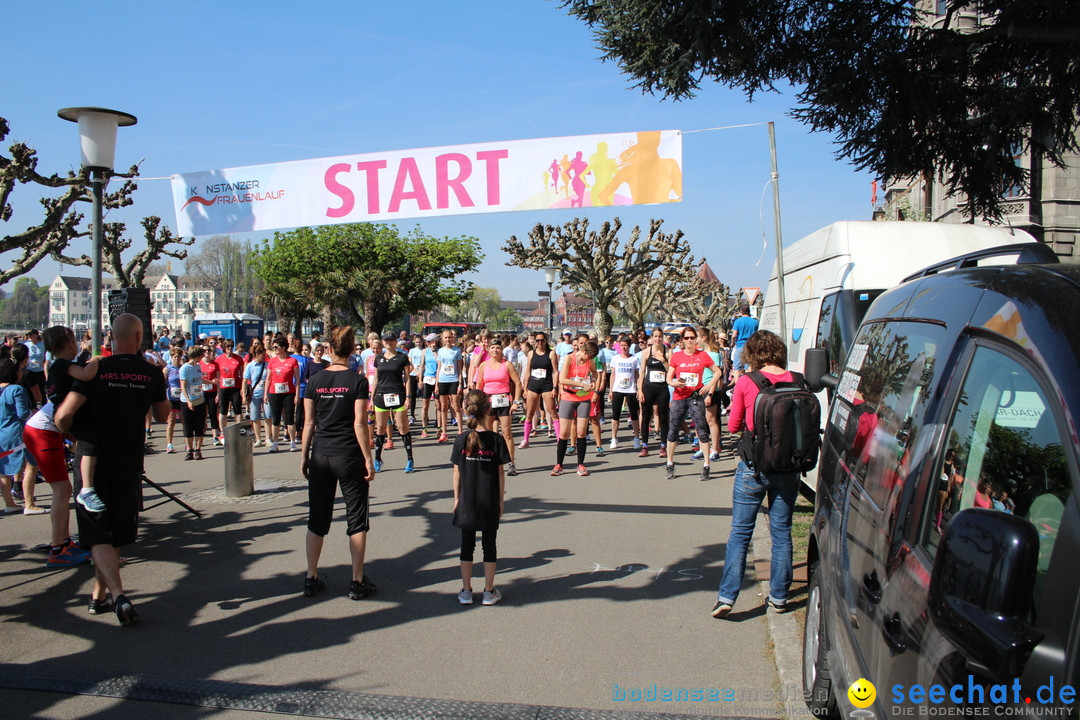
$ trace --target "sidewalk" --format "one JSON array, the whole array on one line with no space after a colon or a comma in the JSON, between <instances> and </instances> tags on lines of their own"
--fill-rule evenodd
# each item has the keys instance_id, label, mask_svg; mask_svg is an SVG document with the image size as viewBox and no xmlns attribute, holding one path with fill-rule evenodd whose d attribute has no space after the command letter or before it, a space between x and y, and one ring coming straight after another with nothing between
<instances>
[{"instance_id":1,"label":"sidewalk","mask_svg":"<svg viewBox=\"0 0 1080 720\"><path fill-rule=\"evenodd\" d=\"M507 479L508 499L499 538L499 585L505 598L497 607L457 605L459 532L451 525L449 445L417 440L417 473L403 475L405 454L398 442L372 486L372 522L366 572L380 588L377 596L358 603L346 599L349 568L341 502L323 553L327 590L316 598L301 597L307 498L297 453L255 454L256 495L235 500L224 497L222 450L208 447L204 462L183 462L181 454L148 456L147 475L205 514L198 520L171 502L144 513L139 542L121 552L132 560L124 571L125 584L143 619L135 628L120 628L113 616L89 616L85 609L92 573L89 567L51 570L33 546L47 539L48 515L0 517L0 622L3 629L0 698L25 716L58 718L103 713L116 702L88 692L107 680L126 697L227 708L198 715L237 719L268 710L236 703L228 697L274 696L275 712L326 717L385 716L391 707L495 717L553 713L561 708L587 708L597 714L636 712L773 717L798 713L801 702L785 702L798 686L799 635L793 613L766 616L758 585L749 583L729 621L710 618L729 528L733 459L725 452L708 482L700 482L686 446L680 446L675 481L665 481L659 458L639 459L627 444L600 460L590 448L591 477L549 477L555 442L544 438L518 453L519 477ZM653 689L713 689L728 701L646 701ZM752 551L768 558L767 527L762 517ZM185 716L182 705L155 704L152 712L164 718ZM91 674L52 693L15 690L46 689L78 672ZM316 693L314 700L292 705L288 693ZM39 485L39 504L47 505L50 491ZM344 714L325 714L336 706L353 708ZM432 700L470 705L424 705Z\"/></svg>"}]
</instances>

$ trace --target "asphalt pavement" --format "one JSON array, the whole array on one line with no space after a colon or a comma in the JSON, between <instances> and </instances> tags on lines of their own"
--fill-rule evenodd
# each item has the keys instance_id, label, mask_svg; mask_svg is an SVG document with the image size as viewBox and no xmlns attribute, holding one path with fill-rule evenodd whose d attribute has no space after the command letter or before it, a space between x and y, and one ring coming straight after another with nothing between
<instances>
[{"instance_id":1,"label":"asphalt pavement","mask_svg":"<svg viewBox=\"0 0 1080 720\"><path fill-rule=\"evenodd\" d=\"M250 718L270 713L317 717L612 717L628 713L788 717L806 712L798 696L801 640L794 613L766 614L762 584L768 573L767 518L761 516L751 554L755 558L736 608L726 621L711 618L729 527L734 458L725 451L707 483L699 480L700 461L691 461L689 445L679 445L676 479L665 480L661 458L637 458L624 429L623 447L600 458L589 448L590 477L550 476L556 441L538 435L529 449L517 451L518 477L507 478L507 502L499 534L498 606L458 605L460 532L452 526L450 445L416 439L417 472L404 475L405 452L398 441L373 483L366 574L378 585L377 595L362 601L348 600L349 560L341 499L321 562L327 589L315 599L302 597L307 499L298 453L255 451L256 494L239 499L225 496L223 448L206 447L202 462L158 452L145 458L148 477L202 513L199 519L147 486L139 542L125 549L124 583L142 619L134 628L120 628L113 614L92 616L85 610L93 576L90 566L53 570L34 546L48 540L48 516L0 516L0 702L17 717L176 717ZM38 505L49 505L49 490L38 485ZM165 447L159 425L154 445Z\"/></svg>"}]
</instances>

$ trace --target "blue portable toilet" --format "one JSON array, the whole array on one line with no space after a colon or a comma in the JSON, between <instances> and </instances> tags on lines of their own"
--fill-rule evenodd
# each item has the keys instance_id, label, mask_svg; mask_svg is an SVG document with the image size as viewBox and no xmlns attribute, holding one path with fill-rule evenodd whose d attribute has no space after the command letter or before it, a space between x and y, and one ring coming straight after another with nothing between
<instances>
[{"instance_id":1,"label":"blue portable toilet","mask_svg":"<svg viewBox=\"0 0 1080 720\"><path fill-rule=\"evenodd\" d=\"M213 313L196 315L192 324L192 337L197 340L202 333L212 337L228 338L236 344L243 343L249 349L253 339L262 337L264 330L264 319L252 314Z\"/></svg>"}]
</instances>

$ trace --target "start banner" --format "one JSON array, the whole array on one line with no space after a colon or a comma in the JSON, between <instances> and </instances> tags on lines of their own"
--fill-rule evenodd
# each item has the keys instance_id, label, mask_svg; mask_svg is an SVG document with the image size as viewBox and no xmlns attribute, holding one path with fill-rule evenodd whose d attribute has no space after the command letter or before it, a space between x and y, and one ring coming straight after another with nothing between
<instances>
[{"instance_id":1,"label":"start banner","mask_svg":"<svg viewBox=\"0 0 1080 720\"><path fill-rule=\"evenodd\" d=\"M172 186L179 235L196 236L367 221L388 222L408 218L529 210L679 202L683 193L681 131L650 131L512 141L375 153L279 163L172 175Z\"/></svg>"}]
</instances>

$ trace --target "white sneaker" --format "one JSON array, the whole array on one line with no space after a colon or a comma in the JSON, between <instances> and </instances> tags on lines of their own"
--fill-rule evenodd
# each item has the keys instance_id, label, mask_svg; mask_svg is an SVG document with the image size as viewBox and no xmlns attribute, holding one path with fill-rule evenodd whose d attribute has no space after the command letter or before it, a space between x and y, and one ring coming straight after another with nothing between
<instances>
[{"instance_id":1,"label":"white sneaker","mask_svg":"<svg viewBox=\"0 0 1080 720\"><path fill-rule=\"evenodd\" d=\"M635 437L633 443L633 448L635 451L640 450L641 446L641 442L640 438Z\"/></svg>"},{"instance_id":2,"label":"white sneaker","mask_svg":"<svg viewBox=\"0 0 1080 720\"><path fill-rule=\"evenodd\" d=\"M461 605L471 605L473 602L473 594L471 590L462 589L458 594L458 600ZM487 593L485 591L485 602Z\"/></svg>"},{"instance_id":3,"label":"white sneaker","mask_svg":"<svg viewBox=\"0 0 1080 720\"><path fill-rule=\"evenodd\" d=\"M609 449L613 450L617 449L618 445L616 438L612 438L609 444Z\"/></svg>"},{"instance_id":4,"label":"white sneaker","mask_svg":"<svg viewBox=\"0 0 1080 720\"><path fill-rule=\"evenodd\" d=\"M491 591L491 592L484 590L482 604L488 606L497 604L502 598L500 591L496 588Z\"/></svg>"},{"instance_id":5,"label":"white sneaker","mask_svg":"<svg viewBox=\"0 0 1080 720\"><path fill-rule=\"evenodd\" d=\"M279 452L278 443L274 442L272 442L269 449L268 453L277 453Z\"/></svg>"},{"instance_id":6,"label":"white sneaker","mask_svg":"<svg viewBox=\"0 0 1080 720\"><path fill-rule=\"evenodd\" d=\"M290 442L290 451L295 453L298 449L295 439Z\"/></svg>"}]
</instances>

